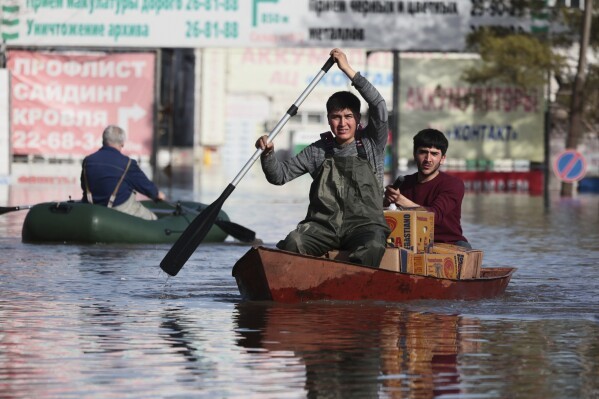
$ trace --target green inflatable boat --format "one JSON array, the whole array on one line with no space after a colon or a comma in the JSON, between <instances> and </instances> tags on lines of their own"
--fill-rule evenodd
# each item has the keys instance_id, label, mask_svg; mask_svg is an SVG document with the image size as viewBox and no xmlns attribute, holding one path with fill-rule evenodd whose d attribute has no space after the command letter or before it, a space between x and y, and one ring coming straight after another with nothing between
<instances>
[{"instance_id":1,"label":"green inflatable boat","mask_svg":"<svg viewBox=\"0 0 599 399\"><path fill-rule=\"evenodd\" d=\"M106 207L73 201L42 203L32 206L25 218L22 231L22 242L58 242L81 243L137 243L141 244L174 243L193 220L207 205L194 202L180 202L178 206L163 202L142 201L143 204L157 215L158 219L153 221L141 219ZM217 220L208 233L203 242L223 242L229 234L222 229L235 224L230 222L225 212L221 210Z\"/></svg>"}]
</instances>

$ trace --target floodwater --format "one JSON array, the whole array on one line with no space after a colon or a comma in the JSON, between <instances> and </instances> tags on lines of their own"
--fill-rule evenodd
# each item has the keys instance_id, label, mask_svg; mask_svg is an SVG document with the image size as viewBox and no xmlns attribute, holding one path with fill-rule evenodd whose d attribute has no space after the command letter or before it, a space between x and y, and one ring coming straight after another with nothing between
<instances>
[{"instance_id":1,"label":"floodwater","mask_svg":"<svg viewBox=\"0 0 599 399\"><path fill-rule=\"evenodd\" d=\"M593 194L565 200L553 195L547 208L542 198L519 194L468 195L463 202L463 222L465 234L476 248L484 249L484 266L518 266L505 294L495 299L478 301L418 301L402 303L366 302L319 302L291 305L242 302L230 269L249 247L230 241L220 244L202 244L176 277L167 278L158 266L170 245L37 245L20 243L20 229L27 210L0 215L0 398L518 398L599 398L599 196ZM223 207L233 221L255 230L266 245L272 246L302 218L306 209L307 183L298 181L279 188L262 183L262 179L249 177L242 181ZM200 195L182 187L170 192L173 199L194 199L209 203L216 199L229 180L202 182Z\"/></svg>"}]
</instances>

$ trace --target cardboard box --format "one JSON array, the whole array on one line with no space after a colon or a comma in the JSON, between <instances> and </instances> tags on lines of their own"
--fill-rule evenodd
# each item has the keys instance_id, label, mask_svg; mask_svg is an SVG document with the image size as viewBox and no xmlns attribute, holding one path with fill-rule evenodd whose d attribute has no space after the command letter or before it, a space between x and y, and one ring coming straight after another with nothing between
<instances>
[{"instance_id":1,"label":"cardboard box","mask_svg":"<svg viewBox=\"0 0 599 399\"><path fill-rule=\"evenodd\" d=\"M417 253L411 250L404 248L387 248L379 266L382 269L398 272L431 276L440 278L459 279L470 279L479 277L482 263L483 251L474 249L470 250L457 246L449 244L435 244L431 249L432 253ZM335 260L348 262L349 258L349 251L330 250L324 257Z\"/></svg>"},{"instance_id":2,"label":"cardboard box","mask_svg":"<svg viewBox=\"0 0 599 399\"><path fill-rule=\"evenodd\" d=\"M456 279L460 278L461 265L463 257L464 256L452 253L440 253L426 254L425 253L426 275L441 278Z\"/></svg>"},{"instance_id":3,"label":"cardboard box","mask_svg":"<svg viewBox=\"0 0 599 399\"><path fill-rule=\"evenodd\" d=\"M400 262L400 271L406 273L424 275L426 274L425 263L425 254L419 253L403 248L399 248Z\"/></svg>"},{"instance_id":4,"label":"cardboard box","mask_svg":"<svg viewBox=\"0 0 599 399\"><path fill-rule=\"evenodd\" d=\"M434 213L423 210L399 211L384 210L385 219L391 230L389 237L395 246L404 248L419 253L427 253L431 250L434 240Z\"/></svg>"},{"instance_id":5,"label":"cardboard box","mask_svg":"<svg viewBox=\"0 0 599 399\"><path fill-rule=\"evenodd\" d=\"M432 249L432 253L441 254L449 253L450 254L454 254L458 256L458 262L460 265L460 272L457 278L464 279L468 279L479 278L484 254L482 250L470 249L451 244L439 243L435 243Z\"/></svg>"},{"instance_id":6,"label":"cardboard box","mask_svg":"<svg viewBox=\"0 0 599 399\"><path fill-rule=\"evenodd\" d=\"M394 271L399 272L401 267L400 258L400 252L399 248L386 248L385 253L381 261L379 268Z\"/></svg>"}]
</instances>

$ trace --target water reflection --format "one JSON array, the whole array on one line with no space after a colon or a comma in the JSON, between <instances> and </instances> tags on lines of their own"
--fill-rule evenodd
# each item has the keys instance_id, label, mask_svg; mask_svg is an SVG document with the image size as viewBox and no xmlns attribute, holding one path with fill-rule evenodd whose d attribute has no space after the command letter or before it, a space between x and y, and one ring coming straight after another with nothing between
<instances>
[{"instance_id":1,"label":"water reflection","mask_svg":"<svg viewBox=\"0 0 599 399\"><path fill-rule=\"evenodd\" d=\"M0 221L0 294L0 398L143 398L166 397L189 398L301 398L305 397L464 398L599 398L599 250L599 196L581 196L573 200L554 199L549 210L544 209L541 198L518 195L467 195L463 207L466 236L485 251L485 266L518 266L505 295L484 301L420 301L398 304L362 303L326 303L293 305L239 303L240 296L230 268L249 248L227 243L201 245L178 276L167 280L158 265L170 245L37 245L21 243L20 235L25 211L1 215ZM292 187L267 189L259 169L259 180L246 179L224 206L231 219L256 231L261 239L273 245L305 215L305 190L301 182ZM209 204L225 187L215 181L213 190L201 193ZM42 199L27 198L4 205L35 203Z\"/></svg>"},{"instance_id":2,"label":"water reflection","mask_svg":"<svg viewBox=\"0 0 599 399\"><path fill-rule=\"evenodd\" d=\"M126 247L98 245L84 245L80 247L79 256L79 269L81 273L94 273L104 275L109 275L118 273L120 268L130 263L131 253Z\"/></svg>"},{"instance_id":3,"label":"water reflection","mask_svg":"<svg viewBox=\"0 0 599 399\"><path fill-rule=\"evenodd\" d=\"M460 316L412 312L400 308L371 305L364 306L346 305L316 305L288 306L268 304L244 303L236 305L237 344L251 353L267 352L264 356L278 357L290 352L305 366L305 388L308 397L359 397L428 398L436 396L462 393L459 385L461 378L458 366L458 355L477 352L480 346L476 338L477 321Z\"/></svg>"},{"instance_id":4,"label":"water reflection","mask_svg":"<svg viewBox=\"0 0 599 399\"><path fill-rule=\"evenodd\" d=\"M78 335L81 342L80 344L82 352L86 354L110 354L117 355L121 354L127 350L126 338L123 333L125 326L124 317L119 310L108 302L95 302L88 304L84 303L80 305L80 313L79 318L82 325L86 326L86 332ZM118 359L119 355L113 358Z\"/></svg>"},{"instance_id":5,"label":"water reflection","mask_svg":"<svg viewBox=\"0 0 599 399\"><path fill-rule=\"evenodd\" d=\"M174 349L176 353L180 354L187 363L185 367L187 370L191 370L196 374L209 374L216 370L216 363L211 360L207 355L206 350L206 338L201 336L202 329L198 326L196 322L186 315L186 310L183 308L173 308L169 309L165 309L160 327L165 332L160 334L170 347Z\"/></svg>"}]
</instances>

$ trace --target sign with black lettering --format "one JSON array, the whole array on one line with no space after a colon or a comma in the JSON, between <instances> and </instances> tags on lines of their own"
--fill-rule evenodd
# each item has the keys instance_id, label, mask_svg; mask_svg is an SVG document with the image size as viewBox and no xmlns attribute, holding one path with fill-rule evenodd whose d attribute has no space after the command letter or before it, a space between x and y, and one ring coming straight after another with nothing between
<instances>
[{"instance_id":1,"label":"sign with black lettering","mask_svg":"<svg viewBox=\"0 0 599 399\"><path fill-rule=\"evenodd\" d=\"M523 32L546 28L546 22L519 10L516 6L517 0L465 0L431 1L399 0L128 0L116 1L94 0L3 0L0 33L8 46L91 46L164 48L169 47L328 47L332 46L420 51L459 51L465 49L465 34L483 27L496 26Z\"/></svg>"},{"instance_id":2,"label":"sign with black lettering","mask_svg":"<svg viewBox=\"0 0 599 399\"><path fill-rule=\"evenodd\" d=\"M528 89L502 84L487 86L472 86L461 80L462 71L480 61L475 58L467 58L463 55L446 55L432 54L428 55L402 54L400 72L400 138L399 145L400 157L411 159L413 147L412 137L420 130L429 127L435 128L445 133L449 141L448 158L453 159L474 160L481 159L490 160L511 159L541 162L544 158L543 142L544 110L544 100L542 87Z\"/></svg>"}]
</instances>

